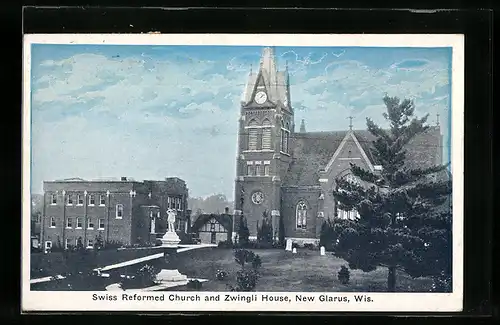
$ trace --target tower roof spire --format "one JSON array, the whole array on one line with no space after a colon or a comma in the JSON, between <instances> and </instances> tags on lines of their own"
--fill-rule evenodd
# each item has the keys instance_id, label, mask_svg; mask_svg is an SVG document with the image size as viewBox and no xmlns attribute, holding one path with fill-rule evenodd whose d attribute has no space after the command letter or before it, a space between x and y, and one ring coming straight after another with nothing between
<instances>
[{"instance_id":1,"label":"tower roof spire","mask_svg":"<svg viewBox=\"0 0 500 325\"><path fill-rule=\"evenodd\" d=\"M305 133L306 131L305 124L305 120L303 119L301 120L300 131L301 133Z\"/></svg>"}]
</instances>

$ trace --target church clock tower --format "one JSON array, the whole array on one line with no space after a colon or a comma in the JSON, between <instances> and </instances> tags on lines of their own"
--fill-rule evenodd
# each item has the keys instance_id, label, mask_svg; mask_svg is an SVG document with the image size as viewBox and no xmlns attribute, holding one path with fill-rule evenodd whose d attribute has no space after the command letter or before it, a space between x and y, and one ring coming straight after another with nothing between
<instances>
[{"instance_id":1,"label":"church clock tower","mask_svg":"<svg viewBox=\"0 0 500 325\"><path fill-rule=\"evenodd\" d=\"M257 225L262 223L264 213L272 220L274 237L278 239L281 198L281 182L287 170L290 159L289 141L291 133L294 129L293 110L290 104L290 92L288 71L278 71L273 48L264 48L262 54L258 71L250 71L247 82L241 100L238 139L238 148L235 191L235 230L238 230L239 218L242 214L246 219L251 239L257 235Z\"/></svg>"}]
</instances>

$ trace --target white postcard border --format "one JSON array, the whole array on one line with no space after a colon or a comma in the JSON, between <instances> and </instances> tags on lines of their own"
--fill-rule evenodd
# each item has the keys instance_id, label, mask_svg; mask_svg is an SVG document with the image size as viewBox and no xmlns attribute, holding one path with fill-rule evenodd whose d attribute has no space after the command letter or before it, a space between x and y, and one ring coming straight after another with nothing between
<instances>
[{"instance_id":1,"label":"white postcard border","mask_svg":"<svg viewBox=\"0 0 500 325\"><path fill-rule=\"evenodd\" d=\"M463 217L464 101L464 36L457 34L323 34L317 35L299 34L91 34L32 34L24 36L23 61L23 117L22 158L23 162L22 193L22 281L21 304L24 312L53 311L192 311L196 312L205 311L336 311L433 312L446 312L461 311L463 306L463 231L464 221ZM203 302L205 296L221 295L223 300L225 292L148 292L152 296L164 296L165 301L93 301L92 294L115 294L110 292L64 292L30 291L30 237L31 137L31 88L31 44L63 44L184 45L307 46L412 47L452 47L452 110L451 149L453 184L453 293L323 293L275 292L237 293L241 296L256 294L260 299L262 295L283 296L291 297L291 302L273 303L258 301L253 303L239 302ZM202 298L199 302L168 302L170 294L185 296L197 294ZM319 303L320 295L350 297L351 303ZM315 303L295 302L296 294L315 297ZM354 295L372 297L373 302L353 303Z\"/></svg>"}]
</instances>

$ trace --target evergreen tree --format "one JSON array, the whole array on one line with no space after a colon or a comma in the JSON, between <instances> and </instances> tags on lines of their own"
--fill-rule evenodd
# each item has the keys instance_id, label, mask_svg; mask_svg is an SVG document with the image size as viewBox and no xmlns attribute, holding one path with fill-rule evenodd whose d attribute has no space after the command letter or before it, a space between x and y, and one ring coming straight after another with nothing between
<instances>
[{"instance_id":1,"label":"evergreen tree","mask_svg":"<svg viewBox=\"0 0 500 325\"><path fill-rule=\"evenodd\" d=\"M422 118L414 118L414 102L406 99L401 102L399 98L385 96L383 100L388 110L383 115L390 125L389 130L384 130L367 118L368 131L376 137L371 150L372 156L382 167L382 171L373 173L351 163L351 173L363 183L353 182L345 178L337 179L337 186L333 193L339 202L338 208L347 211L356 209L360 216L359 220L339 220L334 227L335 231L339 236L335 246L335 254L348 262L350 268L368 272L381 265L389 269L387 291L396 291L396 270L400 269L413 277L430 276L434 278L451 279L451 206L446 203L451 193L451 179L432 176L445 172L447 165L440 165L423 168L412 166L406 158L406 145L416 136L427 131L426 116Z\"/></svg>"},{"instance_id":2,"label":"evergreen tree","mask_svg":"<svg viewBox=\"0 0 500 325\"><path fill-rule=\"evenodd\" d=\"M335 242L337 238L337 235L334 230L334 222L330 219L326 219L323 223L321 227L320 236L319 247L324 246L326 251L331 251L333 247L332 246Z\"/></svg>"},{"instance_id":3,"label":"evergreen tree","mask_svg":"<svg viewBox=\"0 0 500 325\"><path fill-rule=\"evenodd\" d=\"M258 239L259 242L268 244L272 244L273 240L273 234L272 223L266 211L264 211L263 214L261 226L259 228L259 224L257 224L257 229L258 229L257 233Z\"/></svg>"},{"instance_id":4,"label":"evergreen tree","mask_svg":"<svg viewBox=\"0 0 500 325\"><path fill-rule=\"evenodd\" d=\"M279 219L279 231L278 235L279 239L279 245L284 246L285 244L285 230L284 221L282 216L280 216Z\"/></svg>"},{"instance_id":5,"label":"evergreen tree","mask_svg":"<svg viewBox=\"0 0 500 325\"><path fill-rule=\"evenodd\" d=\"M242 215L241 214L239 221L238 235L239 243L243 247L249 243L249 239L250 233L247 225L246 218Z\"/></svg>"}]
</instances>

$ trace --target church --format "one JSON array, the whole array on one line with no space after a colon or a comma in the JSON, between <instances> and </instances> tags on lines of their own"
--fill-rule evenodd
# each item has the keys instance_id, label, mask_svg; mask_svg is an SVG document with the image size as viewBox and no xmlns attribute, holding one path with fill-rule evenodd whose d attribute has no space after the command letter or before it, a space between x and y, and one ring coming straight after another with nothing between
<instances>
[{"instance_id":1,"label":"church","mask_svg":"<svg viewBox=\"0 0 500 325\"><path fill-rule=\"evenodd\" d=\"M297 132L288 70L279 71L273 49L267 47L263 50L258 71L250 71L247 82L242 94L239 122L237 164L236 172L234 210L235 220L233 237L237 234L240 216L245 216L251 239L255 239L258 226L264 214L272 218L273 233L278 239L280 228L280 217L283 224L285 238L298 243L318 243L322 224L326 219L345 218L357 219L357 211L342 211L336 207L336 200L332 194L336 179L346 177L355 180L350 173L350 162L376 173L381 168L371 155L369 148L374 138L367 130L354 130L351 125L343 131L323 132L307 132L304 119ZM430 166L442 163L442 135L438 124L412 140L407 147L407 157L410 164L421 167Z\"/></svg>"}]
</instances>

